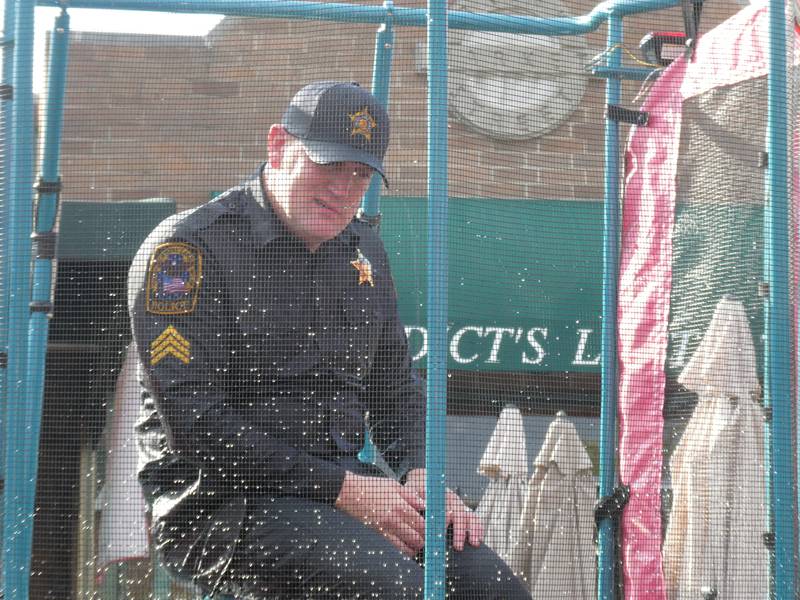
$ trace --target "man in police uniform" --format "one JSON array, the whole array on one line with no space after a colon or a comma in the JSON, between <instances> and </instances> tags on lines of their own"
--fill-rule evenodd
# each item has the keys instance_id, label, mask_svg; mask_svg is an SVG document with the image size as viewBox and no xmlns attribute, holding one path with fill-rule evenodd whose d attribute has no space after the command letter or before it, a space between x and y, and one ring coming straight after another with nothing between
<instances>
[{"instance_id":1,"label":"man in police uniform","mask_svg":"<svg viewBox=\"0 0 800 600\"><path fill-rule=\"evenodd\" d=\"M388 144L390 120L381 103L355 83L319 82L303 87L292 100L281 123L270 127L267 160L252 179L198 208L174 216L157 227L140 248L129 273L129 305L144 389L143 417L138 427L141 448L140 479L152 512L154 538L163 564L173 573L206 589L251 598L420 598L423 579L420 557L424 542L424 390L411 364L386 255L376 231L354 216L375 170L385 179L382 162ZM449 551L448 582L453 598L528 598L527 592L499 558L482 544L481 521L451 492L447 493L447 517L454 551ZM378 450L378 460L365 464L356 458L365 445Z\"/></svg>"}]
</instances>

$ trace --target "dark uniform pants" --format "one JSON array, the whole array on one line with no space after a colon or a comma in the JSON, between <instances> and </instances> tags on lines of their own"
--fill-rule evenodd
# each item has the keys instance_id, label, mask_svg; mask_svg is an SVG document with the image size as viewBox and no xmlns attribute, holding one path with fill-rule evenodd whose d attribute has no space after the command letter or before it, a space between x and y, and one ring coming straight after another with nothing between
<instances>
[{"instance_id":1,"label":"dark uniform pants","mask_svg":"<svg viewBox=\"0 0 800 600\"><path fill-rule=\"evenodd\" d=\"M164 557L167 566L182 571L208 592L213 590L239 598L276 599L336 599L415 600L423 597L424 575L420 562L403 555L381 534L329 505L292 497L268 498L250 503L246 526L222 574L209 581L179 567L198 562L187 556L185 544L167 545ZM498 556L485 545L475 548L467 544L462 552L449 547L447 554L447 598L454 600L513 600L530 598L528 591ZM206 543L194 544L187 554L204 550L216 554ZM225 525L215 518L217 528Z\"/></svg>"},{"instance_id":2,"label":"dark uniform pants","mask_svg":"<svg viewBox=\"0 0 800 600\"><path fill-rule=\"evenodd\" d=\"M214 591L241 599L310 600L414 600L423 598L424 576L421 557L409 558L396 549L383 535L330 505L295 497L251 497L245 502L240 498L207 515L206 526L195 529L194 535L182 527L171 528L165 523L155 529L164 565L179 577L200 585L206 593ZM522 582L516 578L503 560L484 544L476 549L467 543L462 551L455 551L448 540L446 580L448 600L530 600L531 596ZM342 457L339 461L350 470L365 475L378 475L375 468L358 463L354 458Z\"/></svg>"}]
</instances>

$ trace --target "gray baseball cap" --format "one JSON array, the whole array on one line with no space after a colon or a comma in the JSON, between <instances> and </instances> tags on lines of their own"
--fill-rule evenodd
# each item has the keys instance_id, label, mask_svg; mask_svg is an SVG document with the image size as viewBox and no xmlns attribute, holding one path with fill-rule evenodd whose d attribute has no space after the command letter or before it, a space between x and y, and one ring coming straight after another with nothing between
<instances>
[{"instance_id":1,"label":"gray baseball cap","mask_svg":"<svg viewBox=\"0 0 800 600\"><path fill-rule=\"evenodd\" d=\"M302 142L310 159L321 164L350 161L367 165L379 172L388 188L388 183L383 166L383 160L389 141L389 118L385 108L372 94L355 83L335 81L320 81L307 85L297 92L283 115L282 124L287 131Z\"/></svg>"}]
</instances>

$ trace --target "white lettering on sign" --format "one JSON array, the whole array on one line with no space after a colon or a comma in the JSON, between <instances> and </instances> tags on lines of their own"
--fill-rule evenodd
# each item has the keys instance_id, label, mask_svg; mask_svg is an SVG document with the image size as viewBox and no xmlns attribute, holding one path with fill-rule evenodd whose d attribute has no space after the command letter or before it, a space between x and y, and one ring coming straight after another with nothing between
<instances>
[{"instance_id":1,"label":"white lettering on sign","mask_svg":"<svg viewBox=\"0 0 800 600\"><path fill-rule=\"evenodd\" d=\"M497 363L501 344L502 342L503 334L508 334L514 336L518 331L513 328L489 327L485 328L486 335L493 333L495 334L489 357L485 362L490 363ZM520 339L518 335L516 339Z\"/></svg>"},{"instance_id":2,"label":"white lettering on sign","mask_svg":"<svg viewBox=\"0 0 800 600\"><path fill-rule=\"evenodd\" d=\"M527 332L527 341L533 349L535 353L532 357L523 351L521 360L523 364L530 364L534 365L541 364L546 356L546 352L542 344L547 338L549 329L540 327L534 327ZM538 340L536 336L537 334L541 335L542 343Z\"/></svg>"},{"instance_id":3,"label":"white lettering on sign","mask_svg":"<svg viewBox=\"0 0 800 600\"><path fill-rule=\"evenodd\" d=\"M420 326L405 326L405 333L410 347L415 347L412 343L412 334L419 333L422 338L422 342L420 346L420 350L416 354L412 355L412 361L416 361L420 360L427 355L428 349L428 341L427 328Z\"/></svg>"},{"instance_id":4,"label":"white lettering on sign","mask_svg":"<svg viewBox=\"0 0 800 600\"><path fill-rule=\"evenodd\" d=\"M468 364L478 359L479 355L478 352L469 357L464 357L460 354L459 345L462 337L467 333L471 332L477 334L481 338L485 336L483 328L474 326L465 326L455 332L450 343L450 354L454 361L460 364Z\"/></svg>"},{"instance_id":5,"label":"white lettering on sign","mask_svg":"<svg viewBox=\"0 0 800 600\"><path fill-rule=\"evenodd\" d=\"M459 365L472 365L475 369L482 365L501 365L514 370L514 364L548 366L554 368L565 369L559 357L573 357L568 365L578 367L595 367L601 364L601 355L592 353L599 345L595 329L581 328L552 333L551 328L538 326L527 329L516 327L466 325L453 330L448 327L449 355L453 362ZM674 370L683 367L689 358L689 351L701 337L702 332L692 331L670 332L671 346L665 367ZM408 325L405 330L414 363L423 360L429 353L429 338L427 328L419 325Z\"/></svg>"},{"instance_id":6,"label":"white lettering on sign","mask_svg":"<svg viewBox=\"0 0 800 600\"><path fill-rule=\"evenodd\" d=\"M589 335L594 331L591 329L578 329L579 339L577 350L572 364L584 366L599 365L601 356L599 355L591 359L585 356L587 342Z\"/></svg>"}]
</instances>

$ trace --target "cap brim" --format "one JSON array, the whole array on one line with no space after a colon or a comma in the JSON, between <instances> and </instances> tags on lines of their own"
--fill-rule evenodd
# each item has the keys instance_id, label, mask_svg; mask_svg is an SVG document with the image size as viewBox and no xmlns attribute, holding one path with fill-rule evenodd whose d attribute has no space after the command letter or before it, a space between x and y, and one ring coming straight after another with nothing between
<instances>
[{"instance_id":1,"label":"cap brim","mask_svg":"<svg viewBox=\"0 0 800 600\"><path fill-rule=\"evenodd\" d=\"M384 172L382 163L373 155L367 152L361 151L348 145L322 141L301 139L303 145L309 158L314 162L320 164L326 164L334 162L356 162L367 165L380 174L383 179L385 186L389 187L388 180Z\"/></svg>"}]
</instances>

